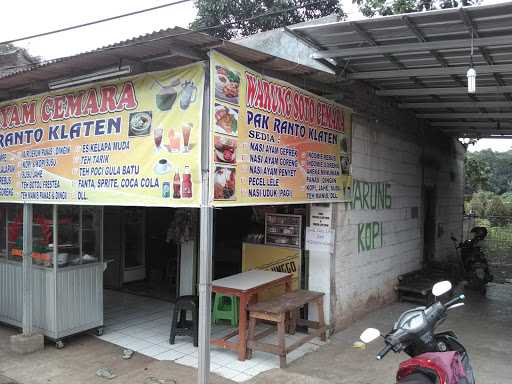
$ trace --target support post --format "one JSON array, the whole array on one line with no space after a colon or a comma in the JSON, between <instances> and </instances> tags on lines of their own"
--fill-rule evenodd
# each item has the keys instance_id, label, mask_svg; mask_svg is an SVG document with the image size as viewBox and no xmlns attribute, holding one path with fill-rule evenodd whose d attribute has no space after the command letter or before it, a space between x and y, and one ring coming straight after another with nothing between
<instances>
[{"instance_id":1,"label":"support post","mask_svg":"<svg viewBox=\"0 0 512 384\"><path fill-rule=\"evenodd\" d=\"M32 239L33 209L32 204L25 203L23 206L23 229L22 274L23 285L22 288L23 297L22 304L23 309L22 318L22 333L10 336L10 345L11 351L20 354L26 354L38 351L44 349L44 338L42 334L33 334L33 293L32 270Z\"/></svg>"},{"instance_id":2,"label":"support post","mask_svg":"<svg viewBox=\"0 0 512 384\"><path fill-rule=\"evenodd\" d=\"M205 72L205 84L202 123L201 157L202 169L202 190L200 214L199 285L199 349L198 372L198 384L207 384L209 380L210 364L210 340L211 318L211 292L212 270L213 215L213 210L210 205L209 201L210 181L210 171L209 167L210 159L210 79L209 62L207 62Z\"/></svg>"},{"instance_id":3,"label":"support post","mask_svg":"<svg viewBox=\"0 0 512 384\"><path fill-rule=\"evenodd\" d=\"M32 330L33 319L32 312L33 308L32 265L32 229L33 213L32 204L23 204L23 256L22 263L23 273L22 271L23 279L23 307L22 328L23 336L32 336L33 328Z\"/></svg>"}]
</instances>

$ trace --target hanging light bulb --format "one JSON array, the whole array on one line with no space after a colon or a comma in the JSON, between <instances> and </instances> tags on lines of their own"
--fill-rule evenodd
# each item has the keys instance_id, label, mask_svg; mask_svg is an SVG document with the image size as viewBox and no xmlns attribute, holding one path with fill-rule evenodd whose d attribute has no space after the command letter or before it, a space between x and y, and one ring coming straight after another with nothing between
<instances>
[{"instance_id":1,"label":"hanging light bulb","mask_svg":"<svg viewBox=\"0 0 512 384\"><path fill-rule=\"evenodd\" d=\"M473 30L471 30L471 42L470 63L470 67L467 72L467 79L468 93L473 95L476 91L476 72L474 68L473 67Z\"/></svg>"},{"instance_id":2,"label":"hanging light bulb","mask_svg":"<svg viewBox=\"0 0 512 384\"><path fill-rule=\"evenodd\" d=\"M474 94L476 91L476 72L473 67L472 67L468 69L467 74L467 79L468 93L470 94Z\"/></svg>"}]
</instances>

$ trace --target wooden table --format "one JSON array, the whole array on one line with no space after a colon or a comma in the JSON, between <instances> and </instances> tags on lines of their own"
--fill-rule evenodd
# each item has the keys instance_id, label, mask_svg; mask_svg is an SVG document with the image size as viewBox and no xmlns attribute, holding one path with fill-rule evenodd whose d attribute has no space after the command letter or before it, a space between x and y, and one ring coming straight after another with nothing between
<instances>
[{"instance_id":1,"label":"wooden table","mask_svg":"<svg viewBox=\"0 0 512 384\"><path fill-rule=\"evenodd\" d=\"M247 328L248 324L247 313L247 307L250 302L257 301L257 295L261 292L280 285L284 285L286 292L291 291L292 275L284 273L258 270L252 270L216 280L212 282L212 292L239 297L240 301L240 309L238 330L234 331L219 339L212 339L210 344L232 350L238 351L240 361L244 361L247 356ZM239 342L233 342L229 341L232 337L239 335Z\"/></svg>"}]
</instances>

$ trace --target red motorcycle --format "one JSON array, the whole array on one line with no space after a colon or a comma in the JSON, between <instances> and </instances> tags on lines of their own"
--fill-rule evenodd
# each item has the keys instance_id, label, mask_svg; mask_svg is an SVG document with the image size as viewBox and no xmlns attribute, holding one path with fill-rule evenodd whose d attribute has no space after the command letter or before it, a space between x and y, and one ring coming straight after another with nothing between
<instances>
[{"instance_id":1,"label":"red motorcycle","mask_svg":"<svg viewBox=\"0 0 512 384\"><path fill-rule=\"evenodd\" d=\"M396 384L475 384L473 372L468 353L457 337L455 333L451 331L435 333L435 328L446 319L448 310L464 305L465 296L461 294L444 303L437 301L428 307L420 307L409 310L403 313L388 334L384 337L385 347L376 355L379 361L391 350L396 353L404 352L412 358L401 363L396 376ZM433 295L437 298L450 291L453 287L448 280L435 284L432 290ZM361 334L360 338L363 343L367 344L381 336L380 330L369 328Z\"/></svg>"}]
</instances>

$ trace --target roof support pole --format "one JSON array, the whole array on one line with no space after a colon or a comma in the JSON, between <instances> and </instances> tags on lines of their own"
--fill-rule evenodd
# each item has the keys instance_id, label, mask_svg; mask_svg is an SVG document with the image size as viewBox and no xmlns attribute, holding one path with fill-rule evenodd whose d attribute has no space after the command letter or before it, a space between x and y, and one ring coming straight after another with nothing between
<instances>
[{"instance_id":1,"label":"roof support pole","mask_svg":"<svg viewBox=\"0 0 512 384\"><path fill-rule=\"evenodd\" d=\"M32 204L25 203L23 206L23 259L22 263L23 289L23 304L22 327L23 336L32 336L33 328L33 295L32 272L32 234L33 208Z\"/></svg>"},{"instance_id":2,"label":"roof support pole","mask_svg":"<svg viewBox=\"0 0 512 384\"><path fill-rule=\"evenodd\" d=\"M203 108L201 142L202 186L200 214L199 281L199 322L198 327L199 335L198 339L199 347L198 374L198 384L207 384L209 379L210 365L210 340L211 318L211 293L212 271L213 216L213 208L209 205L210 173L209 165L210 155L210 74L208 64L205 71L205 87Z\"/></svg>"}]
</instances>

